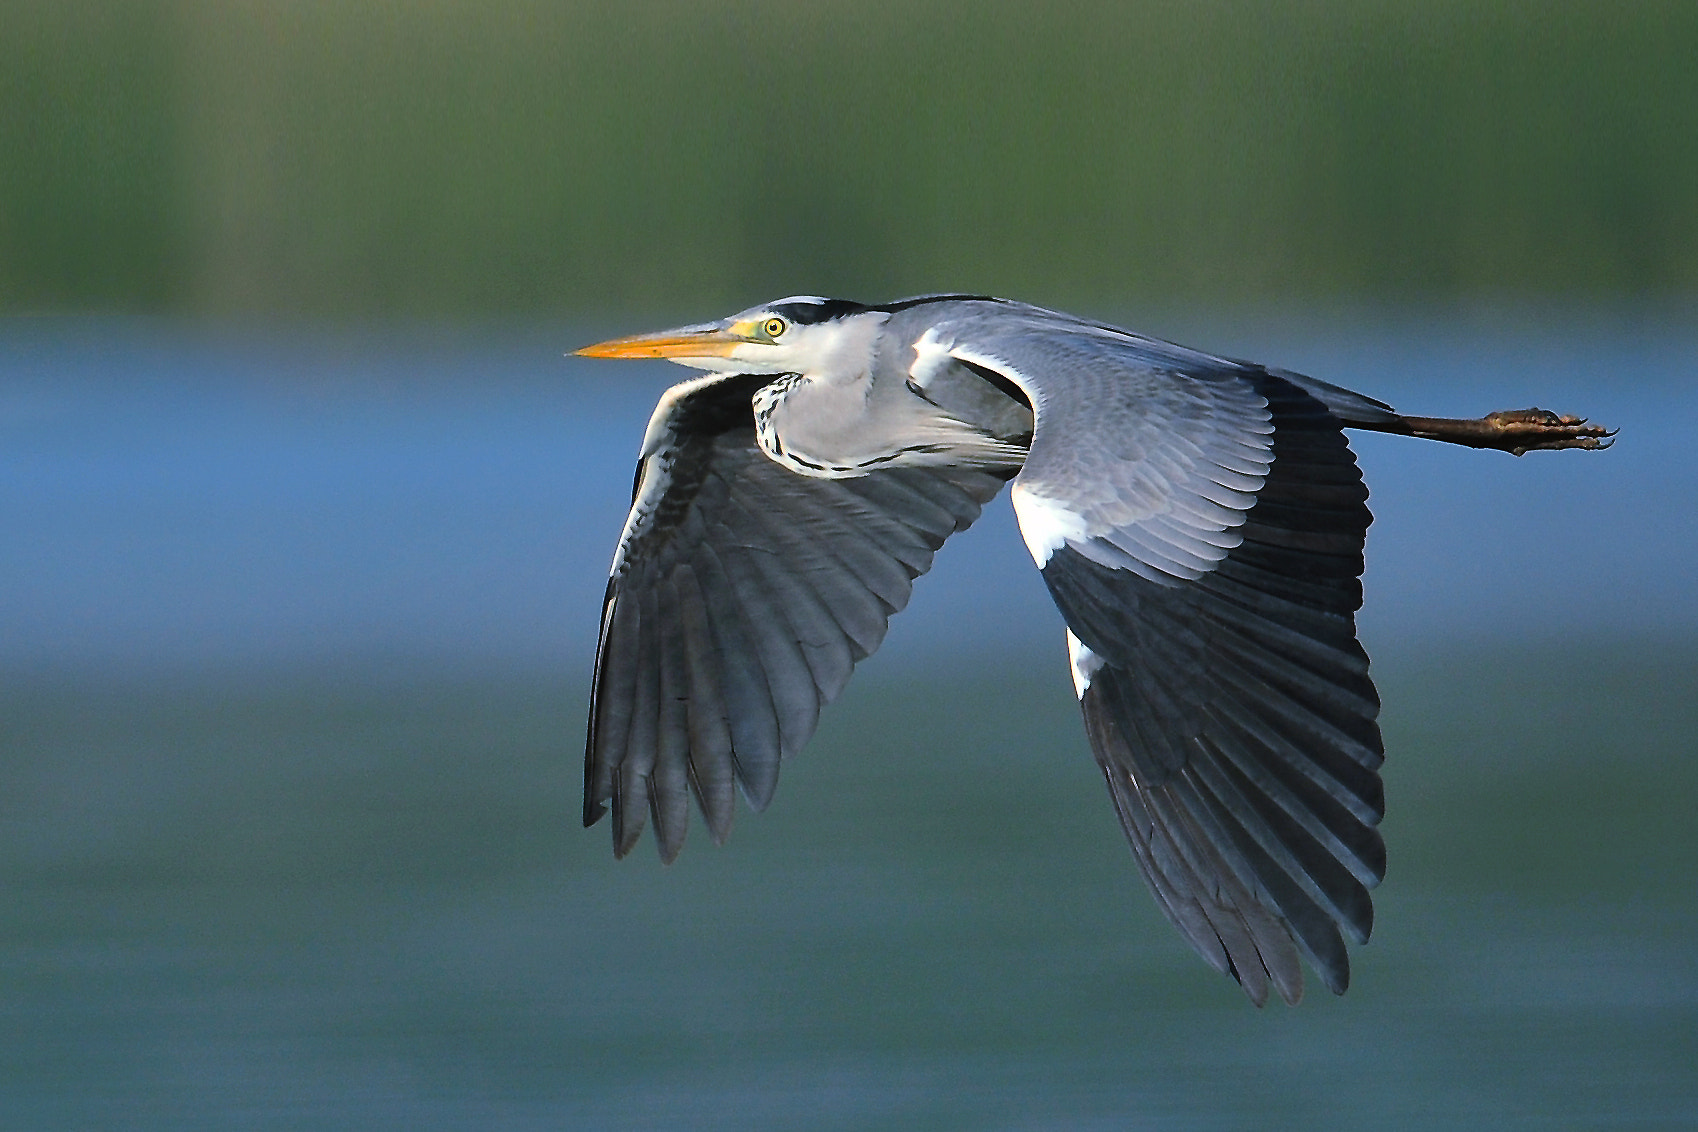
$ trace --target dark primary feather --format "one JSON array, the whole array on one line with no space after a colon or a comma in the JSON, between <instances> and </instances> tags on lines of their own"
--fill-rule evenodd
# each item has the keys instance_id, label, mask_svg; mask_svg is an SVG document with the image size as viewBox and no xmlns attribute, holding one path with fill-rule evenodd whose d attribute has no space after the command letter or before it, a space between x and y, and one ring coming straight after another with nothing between
<instances>
[{"instance_id":1,"label":"dark primary feather","mask_svg":"<svg viewBox=\"0 0 1698 1132\"><path fill-rule=\"evenodd\" d=\"M930 569L933 554L949 535L968 526L1003 483L1000 477L968 470L895 467L852 479L814 479L796 475L765 456L756 445L750 396L771 376L732 375L688 388L661 410L662 442L639 469L633 511L604 602L586 749L584 821L591 825L612 808L615 850L623 856L652 819L661 856L671 861L683 843L692 793L716 842L726 836L733 816L735 785L758 810L771 799L781 759L798 752L815 730L820 707L842 691L855 664L880 646L890 617L908 602L912 579Z\"/></svg>"},{"instance_id":2,"label":"dark primary feather","mask_svg":"<svg viewBox=\"0 0 1698 1132\"><path fill-rule=\"evenodd\" d=\"M1103 661L1081 698L1087 731L1137 862L1163 910L1205 960L1235 976L1258 1005L1273 987L1289 1003L1302 996L1299 955L1307 957L1331 991L1343 993L1350 973L1344 941L1364 942L1373 924L1369 890L1384 875L1384 845L1376 827L1383 811L1378 701L1355 630L1368 514L1365 489L1338 422L1317 399L1284 378L1263 374L1253 377L1273 416L1273 462L1241 529L1243 541L1201 579L1165 585L1096 563L1067 546L1056 552L1042 573L1073 633Z\"/></svg>"}]
</instances>

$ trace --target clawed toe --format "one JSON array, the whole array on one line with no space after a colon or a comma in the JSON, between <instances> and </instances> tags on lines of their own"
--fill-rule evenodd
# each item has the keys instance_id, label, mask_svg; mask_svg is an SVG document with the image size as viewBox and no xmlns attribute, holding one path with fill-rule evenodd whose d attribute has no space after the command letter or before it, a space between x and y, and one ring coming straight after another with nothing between
<instances>
[{"instance_id":1,"label":"clawed toe","mask_svg":"<svg viewBox=\"0 0 1698 1132\"><path fill-rule=\"evenodd\" d=\"M1599 450L1611 447L1617 431L1588 423L1586 418L1559 414L1536 408L1521 410L1500 411L1488 415L1483 421L1502 437L1502 447L1516 455L1535 450L1582 449Z\"/></svg>"}]
</instances>

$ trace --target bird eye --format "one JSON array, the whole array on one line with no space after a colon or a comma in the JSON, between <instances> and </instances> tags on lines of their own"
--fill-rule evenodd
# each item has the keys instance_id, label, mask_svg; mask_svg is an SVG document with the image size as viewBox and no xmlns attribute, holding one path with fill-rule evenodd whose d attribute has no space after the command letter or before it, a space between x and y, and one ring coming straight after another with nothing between
<instances>
[{"instance_id":1,"label":"bird eye","mask_svg":"<svg viewBox=\"0 0 1698 1132\"><path fill-rule=\"evenodd\" d=\"M773 317L766 320L762 325L762 332L769 338L776 338L783 334L787 328L787 324L782 318Z\"/></svg>"}]
</instances>

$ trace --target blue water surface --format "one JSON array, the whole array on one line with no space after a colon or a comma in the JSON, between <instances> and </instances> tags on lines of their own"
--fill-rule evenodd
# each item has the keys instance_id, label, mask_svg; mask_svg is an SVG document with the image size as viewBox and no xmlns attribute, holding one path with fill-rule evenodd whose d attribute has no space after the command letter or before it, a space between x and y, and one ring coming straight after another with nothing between
<instances>
[{"instance_id":1,"label":"blue water surface","mask_svg":"<svg viewBox=\"0 0 1698 1132\"><path fill-rule=\"evenodd\" d=\"M564 356L589 330L238 333L134 322L13 320L0 325L0 668L264 668L326 662L583 667L588 661L606 566L621 523L636 448L655 397L686 372L667 363L605 363ZM1623 431L1609 455L1537 453L1522 459L1370 434L1353 438L1374 497L1362 630L1371 646L1512 635L1686 634L1698 627L1698 599L1689 578L1698 538L1690 487L1698 470L1698 330L1597 320L1574 326L1389 325L1294 328L1264 319L1215 328L1207 346L1306 371L1425 415L1469 415L1532 404L1588 415ZM1001 499L979 525L949 546L892 632L891 651L902 656L1059 643L1059 626Z\"/></svg>"}]
</instances>

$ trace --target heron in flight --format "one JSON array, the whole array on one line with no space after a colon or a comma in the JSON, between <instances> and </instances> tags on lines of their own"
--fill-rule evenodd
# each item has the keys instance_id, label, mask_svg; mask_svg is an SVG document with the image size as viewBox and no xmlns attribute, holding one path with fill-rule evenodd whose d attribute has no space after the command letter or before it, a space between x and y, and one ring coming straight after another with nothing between
<instances>
[{"instance_id":1,"label":"heron in flight","mask_svg":"<svg viewBox=\"0 0 1698 1132\"><path fill-rule=\"evenodd\" d=\"M1162 910L1205 961L1236 978L1253 1002L1301 999L1303 958L1335 994L1350 977L1345 941L1365 942L1373 920L1369 891L1384 875L1379 699L1356 635L1368 496L1343 432L1347 426L1509 451L1607 447L1612 434L1581 419L1529 408L1470 420L1402 416L1381 402L1303 375L1210 355L1060 312L984 296L934 295L875 305L807 296L785 298L718 321L601 342L577 353L600 358L664 358L704 372L667 390L651 416L605 597L588 724L583 821L590 826L611 810L615 854L629 853L648 822L668 863L683 844L692 794L716 843L728 835L738 790L757 812L770 802L781 762L801 749L859 661L873 653L936 551L1008 483L1021 534L1061 614L1086 733L1137 864Z\"/></svg>"}]
</instances>

